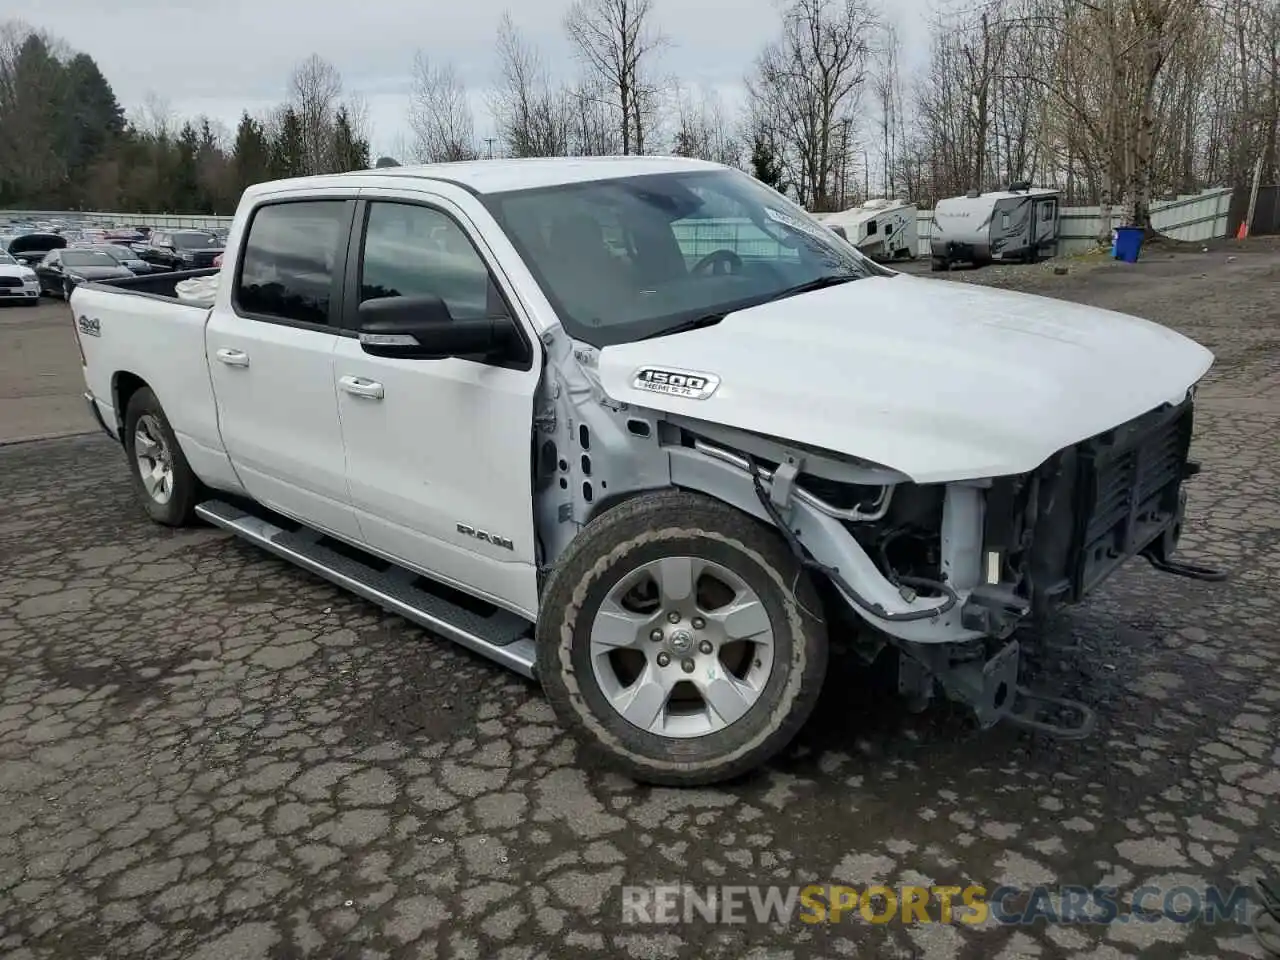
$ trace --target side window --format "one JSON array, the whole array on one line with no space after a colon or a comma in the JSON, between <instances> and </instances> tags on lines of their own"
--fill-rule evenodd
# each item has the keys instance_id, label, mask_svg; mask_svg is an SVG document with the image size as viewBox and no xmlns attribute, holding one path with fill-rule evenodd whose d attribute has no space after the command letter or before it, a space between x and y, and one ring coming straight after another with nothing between
<instances>
[{"instance_id":1,"label":"side window","mask_svg":"<svg viewBox=\"0 0 1280 960\"><path fill-rule=\"evenodd\" d=\"M1055 203L1051 201L1042 204L1041 211L1041 221L1050 221L1053 217Z\"/></svg>"},{"instance_id":2,"label":"side window","mask_svg":"<svg viewBox=\"0 0 1280 960\"><path fill-rule=\"evenodd\" d=\"M493 285L487 266L464 231L452 218L437 210L422 206L390 202L371 202L369 209L361 261L360 302L377 298L408 296L438 296L455 319L475 319L507 312Z\"/></svg>"},{"instance_id":3,"label":"side window","mask_svg":"<svg viewBox=\"0 0 1280 960\"><path fill-rule=\"evenodd\" d=\"M878 230L878 226L877 221L873 219L868 222L867 231L866 230L868 236L877 234Z\"/></svg>"},{"instance_id":4,"label":"side window","mask_svg":"<svg viewBox=\"0 0 1280 960\"><path fill-rule=\"evenodd\" d=\"M340 263L339 247L348 213L346 201L339 200L288 202L266 205L256 211L250 224L234 295L236 305L241 311L267 319L323 324L330 323L330 304L334 273Z\"/></svg>"}]
</instances>

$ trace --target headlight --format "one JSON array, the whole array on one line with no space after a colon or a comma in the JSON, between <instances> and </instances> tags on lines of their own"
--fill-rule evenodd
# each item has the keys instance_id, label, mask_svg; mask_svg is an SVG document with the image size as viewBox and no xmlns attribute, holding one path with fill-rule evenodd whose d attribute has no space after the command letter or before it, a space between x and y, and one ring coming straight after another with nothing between
<instances>
[{"instance_id":1,"label":"headlight","mask_svg":"<svg viewBox=\"0 0 1280 960\"><path fill-rule=\"evenodd\" d=\"M37 275L32 269L24 269L21 273L21 278L26 281L33 282L39 280Z\"/></svg>"},{"instance_id":2,"label":"headlight","mask_svg":"<svg viewBox=\"0 0 1280 960\"><path fill-rule=\"evenodd\" d=\"M73 274L69 274L68 276L71 281L76 283L85 282L85 278L79 275Z\"/></svg>"}]
</instances>

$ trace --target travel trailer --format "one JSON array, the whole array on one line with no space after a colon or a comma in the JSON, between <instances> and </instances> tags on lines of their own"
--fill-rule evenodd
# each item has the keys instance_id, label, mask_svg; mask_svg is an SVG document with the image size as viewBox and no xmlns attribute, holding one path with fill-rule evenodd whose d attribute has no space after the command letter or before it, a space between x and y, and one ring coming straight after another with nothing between
<instances>
[{"instance_id":1,"label":"travel trailer","mask_svg":"<svg viewBox=\"0 0 1280 960\"><path fill-rule=\"evenodd\" d=\"M1014 183L1006 190L979 194L976 190L965 196L941 199L936 206L930 228L931 270L945 270L958 261L977 265L998 261L1032 263L1043 257L1056 255L1059 223L1059 195L1057 189L1032 187L1029 183Z\"/></svg>"},{"instance_id":2,"label":"travel trailer","mask_svg":"<svg viewBox=\"0 0 1280 960\"><path fill-rule=\"evenodd\" d=\"M819 219L840 234L865 254L877 260L887 260L916 257L918 250L917 207L904 201L884 198L867 200L863 205L844 211L819 215Z\"/></svg>"}]
</instances>

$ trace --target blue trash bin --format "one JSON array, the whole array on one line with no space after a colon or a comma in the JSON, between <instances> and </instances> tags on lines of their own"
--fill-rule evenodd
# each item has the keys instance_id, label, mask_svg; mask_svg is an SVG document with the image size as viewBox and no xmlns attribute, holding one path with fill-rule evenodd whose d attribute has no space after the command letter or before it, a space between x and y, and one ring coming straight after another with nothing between
<instances>
[{"instance_id":1,"label":"blue trash bin","mask_svg":"<svg viewBox=\"0 0 1280 960\"><path fill-rule=\"evenodd\" d=\"M1116 237L1113 254L1116 259L1129 263L1135 263L1138 259L1144 236L1144 230L1139 227L1118 227L1116 231Z\"/></svg>"}]
</instances>

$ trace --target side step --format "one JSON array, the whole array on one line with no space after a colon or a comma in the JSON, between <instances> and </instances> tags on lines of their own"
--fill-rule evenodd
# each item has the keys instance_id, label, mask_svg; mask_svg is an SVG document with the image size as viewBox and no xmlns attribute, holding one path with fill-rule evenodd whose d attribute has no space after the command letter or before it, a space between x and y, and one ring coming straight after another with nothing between
<instances>
[{"instance_id":1,"label":"side step","mask_svg":"<svg viewBox=\"0 0 1280 960\"><path fill-rule=\"evenodd\" d=\"M428 580L400 567L378 568L383 562L370 556L367 563L355 558L363 553L342 544L342 553L326 544L323 535L305 527L293 532L246 510L222 501L212 500L196 505L195 514L205 521L229 531L388 610L492 660L528 678L535 679L536 654L529 621L508 611L495 609L489 616L463 607L430 589Z\"/></svg>"}]
</instances>

